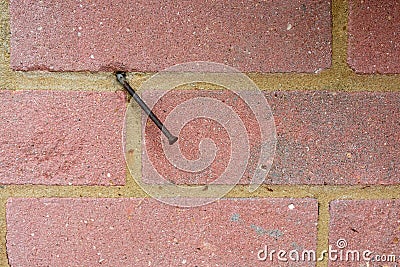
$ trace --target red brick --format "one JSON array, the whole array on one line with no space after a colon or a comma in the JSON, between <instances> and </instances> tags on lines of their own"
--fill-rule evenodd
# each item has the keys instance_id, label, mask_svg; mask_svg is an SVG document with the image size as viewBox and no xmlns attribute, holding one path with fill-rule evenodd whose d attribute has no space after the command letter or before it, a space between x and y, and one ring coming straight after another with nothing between
<instances>
[{"instance_id":1,"label":"red brick","mask_svg":"<svg viewBox=\"0 0 400 267\"><path fill-rule=\"evenodd\" d=\"M400 22L400 2L396 1L364 0L349 0L349 21L348 28L349 35L348 42L348 63L357 73L400 73L400 30L399 26Z\"/></svg>"},{"instance_id":2,"label":"red brick","mask_svg":"<svg viewBox=\"0 0 400 267\"><path fill-rule=\"evenodd\" d=\"M16 91L0 90L0 183L5 184L88 185L98 185L125 184L125 162L122 150L122 134L125 106L124 93L105 92L45 91Z\"/></svg>"},{"instance_id":3,"label":"red brick","mask_svg":"<svg viewBox=\"0 0 400 267\"><path fill-rule=\"evenodd\" d=\"M328 184L332 185L381 184L398 184L400 180L400 122L400 92L358 92L288 91L286 92L269 92L265 95L272 109L277 132L277 148L273 164L265 183L270 184ZM199 141L207 137L214 140L219 149L215 159L210 167L201 172L189 173L179 172L175 166L169 163L163 152L160 140L160 133L151 122L146 124L143 144L151 163L144 156L142 163L143 178L148 182L155 183L151 178L154 169L165 178L179 184L207 184L217 179L230 160L230 140L226 130L208 120L198 119L187 124L180 134L178 142L183 156L193 160L200 156L198 147ZM160 100L155 107L155 112L164 121L166 117L172 120L182 120L189 110L176 117L167 116L174 107L193 97L207 96L224 101L227 106L231 106L247 127L251 152L248 168L243 178L239 183L248 183L253 172L259 155L260 139L259 127L250 109L233 95L223 94L215 90L187 91L182 90L171 92ZM215 117L221 116L216 112ZM144 94L144 98L151 94Z\"/></svg>"},{"instance_id":4,"label":"red brick","mask_svg":"<svg viewBox=\"0 0 400 267\"><path fill-rule=\"evenodd\" d=\"M93 71L116 70L157 71L178 63L193 61L211 61L223 63L236 67L243 71L272 72L312 72L327 68L331 65L331 2L327 0L306 2L298 0L272 1L219 1L215 2L195 1L135 1L134 4L128 1L118 0L111 3L98 0L87 2L71 0L61 0L49 2L12 0L10 4L11 24L11 68L18 70Z\"/></svg>"},{"instance_id":5,"label":"red brick","mask_svg":"<svg viewBox=\"0 0 400 267\"><path fill-rule=\"evenodd\" d=\"M331 260L329 265L330 267L337 266L382 266L395 267L399 261L400 251L399 245L400 233L400 221L399 217L400 211L400 200L338 200L330 203L330 220L329 243L334 250L342 251L342 259ZM369 256L371 259L375 256L381 257L384 255L396 255L396 262L379 262L377 257L366 265L366 261L362 257L364 251L370 250L373 253ZM350 250L360 251L360 262L357 262L348 257L346 262L346 253ZM345 239L348 245L341 249L336 245L339 239ZM333 255L332 259L336 259Z\"/></svg>"},{"instance_id":6,"label":"red brick","mask_svg":"<svg viewBox=\"0 0 400 267\"><path fill-rule=\"evenodd\" d=\"M305 92L279 92L268 94L267 97L273 111L278 135L277 150L269 178L265 182L276 184L319 184L344 185L369 184L373 185L382 184L398 184L400 180L400 93L357 92L357 93L309 91Z\"/></svg>"},{"instance_id":7,"label":"red brick","mask_svg":"<svg viewBox=\"0 0 400 267\"><path fill-rule=\"evenodd\" d=\"M159 175L166 180L179 184L209 184L214 182L220 184L229 184L240 179L239 173L243 174L242 184L250 182L257 166L265 162L259 162L262 144L271 141L275 132L273 127L270 133L262 138L262 133L257 120L259 118L253 112L250 106L246 104L245 99L230 90L173 90L162 96L153 109L163 122L168 118L175 122L184 122L188 117L194 119L185 125L179 134L178 145L179 149L176 153L170 149L175 146L163 146L163 138L153 122L143 120L143 139L142 176L144 181L148 183L164 183ZM212 146L204 149L209 152L201 156L200 142L207 138L212 140L217 147L214 160L212 156ZM150 104L161 96L155 91L144 91L143 98ZM191 167L196 160L205 163L200 167L193 169L180 163L180 158L185 158L191 161ZM171 132L178 134L179 127L172 124L166 124ZM242 97L263 97L261 92L251 95L250 91ZM204 101L199 104L192 102L184 108L183 104L188 101L195 101L200 99ZM165 147L172 156L181 155L175 160L169 160ZM245 128L244 132L248 138L240 134L241 122ZM215 107L208 99L213 99L219 101ZM200 108L194 114L190 113L194 106ZM206 118L203 109L211 110ZM233 126L221 124L229 120ZM270 115L270 126L275 126ZM168 115L173 111L176 112L174 117ZM262 115L268 116L269 108ZM174 111L175 107L180 107L181 111ZM249 162L246 167L239 164L243 163ZM211 159L208 165L207 158ZM269 155L273 156L273 150ZM226 110L221 109L228 106ZM237 119L233 115L238 115ZM225 178L220 178L223 174ZM233 128L230 132L229 127Z\"/></svg>"},{"instance_id":8,"label":"red brick","mask_svg":"<svg viewBox=\"0 0 400 267\"><path fill-rule=\"evenodd\" d=\"M166 205L151 199L23 199L12 198L7 201L7 251L10 265L15 266L256 266L268 264L257 259L257 253L267 245L269 249L316 249L316 230L318 209L316 199L224 199L205 206L187 209ZM314 262L282 262L279 266L315 266ZM273 262L277 263L276 254Z\"/></svg>"}]
</instances>

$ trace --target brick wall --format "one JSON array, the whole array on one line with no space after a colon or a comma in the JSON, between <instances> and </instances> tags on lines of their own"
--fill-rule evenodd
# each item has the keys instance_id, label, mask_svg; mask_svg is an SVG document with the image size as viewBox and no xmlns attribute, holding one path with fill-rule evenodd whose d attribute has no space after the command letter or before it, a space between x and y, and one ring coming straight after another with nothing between
<instances>
[{"instance_id":1,"label":"brick wall","mask_svg":"<svg viewBox=\"0 0 400 267\"><path fill-rule=\"evenodd\" d=\"M399 238L400 118L400 4L396 1L361 0L335 1L229 1L207 2L113 1L12 1L0 1L0 202L0 266L395 266L400 260ZM134 88L139 88L157 72L175 64L191 61L212 61L235 67L253 80L269 104L276 133L276 149L271 165L263 184L254 193L246 190L264 139L262 125L256 125L253 117L262 110L260 106L250 110L229 92L199 84L183 86L161 97L153 109L165 121L174 107L197 97L209 97L224 102L245 127L251 152L240 181L224 198L211 204L188 208L179 208L155 200L140 187L139 179L152 183L153 171L161 172L176 184L191 187L202 185L206 196L221 189L221 185L211 185L232 159L232 150L245 142L231 143L229 128L203 117L182 130L179 136L180 152L189 159L201 158L200 141L207 136L218 146L213 163L201 172L180 172L165 158L159 131L142 117L136 104L127 110L127 100L112 72L119 70L129 71L128 80ZM301 251L316 251L316 258L330 248L323 260L301 260ZM155 90L141 92L148 103L156 100ZM360 252L360 261L346 258L348 250ZM193 112L205 109L193 102ZM188 112L173 117L183 121ZM294 260L296 255L290 251L300 251L300 260ZM271 250L287 251L279 257Z\"/></svg>"}]
</instances>

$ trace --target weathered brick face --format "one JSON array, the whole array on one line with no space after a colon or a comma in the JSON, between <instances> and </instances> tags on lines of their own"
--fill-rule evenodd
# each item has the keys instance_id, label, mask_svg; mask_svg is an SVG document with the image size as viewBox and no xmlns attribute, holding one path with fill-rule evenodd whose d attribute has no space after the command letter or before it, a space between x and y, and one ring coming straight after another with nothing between
<instances>
[{"instance_id":1,"label":"weathered brick face","mask_svg":"<svg viewBox=\"0 0 400 267\"><path fill-rule=\"evenodd\" d=\"M34 184L57 185L125 185L125 162L122 151L122 131L124 122L125 106L125 96L121 93L105 92L101 93L91 92L29 91L13 91L1 90L0 95L0 141L2 145L0 153L0 184Z\"/></svg>"},{"instance_id":2,"label":"weathered brick face","mask_svg":"<svg viewBox=\"0 0 400 267\"><path fill-rule=\"evenodd\" d=\"M204 266L208 265L239 266L265 264L258 259L257 253L267 245L278 248L284 246L290 249L296 240L296 246L315 250L316 242L317 202L313 199L224 199L206 206L187 209L173 207L150 199L45 199L13 199L7 202L8 217L7 247L11 266L41 266L45 265L58 266L67 264L71 266L150 266ZM315 266L314 263L299 262L291 266ZM304 236L300 241L299 236Z\"/></svg>"},{"instance_id":3,"label":"weathered brick face","mask_svg":"<svg viewBox=\"0 0 400 267\"><path fill-rule=\"evenodd\" d=\"M249 1L210 2L204 1L138 1L133 2L122 0L110 2L98 1L83 2L70 0L53 2L50 6L47 2L29 1L11 1L11 65L15 70L98 71L107 71L119 69L138 71L158 71L175 64L193 61L212 61L230 65L243 71L254 72L312 72L330 67L331 57L331 22L330 1Z\"/></svg>"},{"instance_id":4,"label":"weathered brick face","mask_svg":"<svg viewBox=\"0 0 400 267\"><path fill-rule=\"evenodd\" d=\"M309 1L302 0L230 1L143 1L58 0L52 1L11 0L0 2L0 246L0 266L332 266L397 266L399 261L400 219L399 213L400 155L400 1L361 0ZM209 61L226 64L243 72L260 88L261 96L256 102L268 101L271 113L253 109L227 88L226 94L219 92L221 86L191 82L173 90L154 105L154 112L163 120L184 120L191 111L210 110L211 106L188 106L189 111L171 115L175 106L197 97L208 97L226 105L217 115L229 109L240 119L231 132L210 118L198 117L184 127L174 148L189 160L199 159L205 139L211 139L215 146L215 161L198 173L176 171L176 166L167 162L160 133L151 121L146 121L136 103L129 104L112 71L128 71L127 79L146 101L152 101L155 88L145 91L140 87L152 78L152 74L176 64L194 61ZM201 197L211 197L229 184L212 185L228 164L234 148L230 140L242 123L249 139L240 139L237 145L249 142L249 159L236 155L235 159L248 165L237 185L215 203L208 198L182 197L189 189L200 188ZM268 142L262 132L267 129L276 135L276 148L271 158L259 166L257 162L262 146ZM258 167L270 170L261 184L253 193L247 185ZM170 188L181 188L182 195L173 194L159 199L167 203L186 204L186 209L154 200L150 186L168 195ZM151 179L155 170L169 178L167 186ZM259 113L273 122L275 127L257 122ZM205 76L222 73L206 71ZM239 172L239 163L233 172Z\"/></svg>"},{"instance_id":5,"label":"weathered brick face","mask_svg":"<svg viewBox=\"0 0 400 267\"><path fill-rule=\"evenodd\" d=\"M349 65L358 73L380 73L387 74L400 72L400 40L399 27L400 19L398 15L400 12L400 3L397 1L383 1L375 0L359 1L351 0L349 3L349 38L348 61Z\"/></svg>"},{"instance_id":6,"label":"weathered brick face","mask_svg":"<svg viewBox=\"0 0 400 267\"><path fill-rule=\"evenodd\" d=\"M367 262L366 258L375 263L382 266L395 266L399 259L400 252L398 247L399 233L399 200L337 200L330 203L330 214L331 218L330 227L329 238L334 250L342 251L342 257L337 254L334 261L330 262L329 266L343 266L343 262L348 266L359 266L360 262ZM338 245L338 240L342 240L342 245ZM353 251L350 255L348 251Z\"/></svg>"}]
</instances>

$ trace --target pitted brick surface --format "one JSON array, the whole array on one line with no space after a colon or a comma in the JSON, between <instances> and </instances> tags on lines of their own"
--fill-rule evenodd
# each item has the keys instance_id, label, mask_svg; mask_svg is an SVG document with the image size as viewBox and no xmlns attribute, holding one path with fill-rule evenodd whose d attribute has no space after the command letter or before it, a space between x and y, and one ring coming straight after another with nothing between
<instances>
[{"instance_id":1,"label":"pitted brick surface","mask_svg":"<svg viewBox=\"0 0 400 267\"><path fill-rule=\"evenodd\" d=\"M347 185L366 184L398 184L400 180L400 125L399 121L400 111L400 94L396 92L359 92L355 93L339 92L304 91L302 92L279 92L267 94L267 98L272 108L277 129L278 140L274 163L266 182L277 184L326 184L330 185L343 184Z\"/></svg>"},{"instance_id":2,"label":"pitted brick surface","mask_svg":"<svg viewBox=\"0 0 400 267\"><path fill-rule=\"evenodd\" d=\"M271 107L275 122L277 134L277 147L272 167L264 182L268 184L326 184L330 185L381 184L398 184L400 180L399 172L400 168L400 124L398 119L400 115L400 94L396 92L359 92L355 93L314 91L265 92L265 97ZM203 117L190 121L180 134L178 143L184 156L192 160L199 159L199 141L210 137L220 149L209 169L196 173L184 173L171 164L164 155L160 140L160 133L151 122L145 124L144 145L150 160L143 158L143 177L150 183L158 183L151 179L151 170L155 169L165 178L179 184L208 184L223 173L231 157L230 136L224 128L208 119L205 124ZM164 120L174 108L195 97L209 97L223 101L227 106L231 106L236 114L240 116L242 122L247 125L251 154L248 164L249 168L240 183L249 183L259 152L256 147L260 144L260 134L257 129L267 126L257 124L251 110L235 95L216 91L176 90L160 99L154 110ZM183 120L187 114L182 112L170 120ZM215 118L219 117L218 111L215 111ZM144 98L152 95L144 93Z\"/></svg>"},{"instance_id":3,"label":"pitted brick surface","mask_svg":"<svg viewBox=\"0 0 400 267\"><path fill-rule=\"evenodd\" d=\"M125 109L126 108L124 93L60 91L15 91L1 90L0 98L0 184L34 184L57 185L102 185L125 184L125 162L122 150L122 135Z\"/></svg>"},{"instance_id":4,"label":"pitted brick surface","mask_svg":"<svg viewBox=\"0 0 400 267\"><path fill-rule=\"evenodd\" d=\"M195 208L178 208L166 205L151 199L30 199L11 198L7 204L7 249L10 265L15 266L233 266L263 266L272 263L259 261L257 257L258 251L267 246L271 249L315 249L318 207L315 199L223 199L208 205ZM279 266L315 266L315 262L282 262ZM278 262L275 254L273 264Z\"/></svg>"},{"instance_id":5,"label":"pitted brick surface","mask_svg":"<svg viewBox=\"0 0 400 267\"><path fill-rule=\"evenodd\" d=\"M400 211L400 204L399 200L337 200L330 203L330 214L331 218L329 232L329 243L336 252L332 254L332 259L329 265L330 267L339 266L381 266L396 267L399 261L400 250L398 244L400 237L400 221L399 217ZM352 252L359 252L359 261L355 260L357 255Z\"/></svg>"},{"instance_id":6,"label":"pitted brick surface","mask_svg":"<svg viewBox=\"0 0 400 267\"><path fill-rule=\"evenodd\" d=\"M349 0L349 23L348 27L349 32L348 55L348 63L357 73L400 73L400 29L399 25L400 21L400 1L363 0Z\"/></svg>"},{"instance_id":7,"label":"pitted brick surface","mask_svg":"<svg viewBox=\"0 0 400 267\"><path fill-rule=\"evenodd\" d=\"M265 1L167 1L143 0L134 2L123 0L108 2L98 0L92 1L59 0L50 2L11 0L10 4L11 26L11 67L17 70L92 71L128 70L135 71L158 71L178 63L194 61L210 61L223 63L247 72L313 72L330 67L331 61L331 2L327 0L317 1L286 0L282 1L269 0Z\"/></svg>"}]
</instances>

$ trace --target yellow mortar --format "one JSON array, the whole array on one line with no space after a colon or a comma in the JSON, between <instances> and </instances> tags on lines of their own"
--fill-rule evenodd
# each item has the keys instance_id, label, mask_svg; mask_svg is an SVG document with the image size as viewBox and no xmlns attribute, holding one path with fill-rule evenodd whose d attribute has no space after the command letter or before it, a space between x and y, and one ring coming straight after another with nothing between
<instances>
[{"instance_id":1,"label":"yellow mortar","mask_svg":"<svg viewBox=\"0 0 400 267\"><path fill-rule=\"evenodd\" d=\"M332 0L333 37L332 50L332 67L317 74L300 74L296 73L274 74L268 74L248 73L249 77L258 85L261 90L317 90L340 91L395 91L400 89L400 75L358 75L353 72L346 63L347 51L347 30L348 4L346 0ZM33 90L39 89L50 90L78 90L113 91L121 89L112 73L69 72L65 73L49 72L15 72L10 69L10 40L9 13L8 9L9 1L0 0L0 89L22 90L26 89ZM400 186L312 186L290 185L264 185L253 193L249 193L246 186L236 186L226 197L282 197L301 198L306 197L317 198L319 205L318 238L318 254L328 247L329 221L329 201L336 199L387 199L400 198ZM5 207L7 198L12 197L109 197L113 198L124 197L146 197L146 193L139 187L128 172L126 186L48 186L24 185L4 186L0 190L0 266L8 266L5 241L6 234ZM137 73L127 76L133 88L138 88L143 81L150 77L152 73ZM327 261L317 262L318 267L327 266ZM132 141L140 145L140 137L137 137ZM140 157L135 157L136 164L140 164Z\"/></svg>"}]
</instances>

